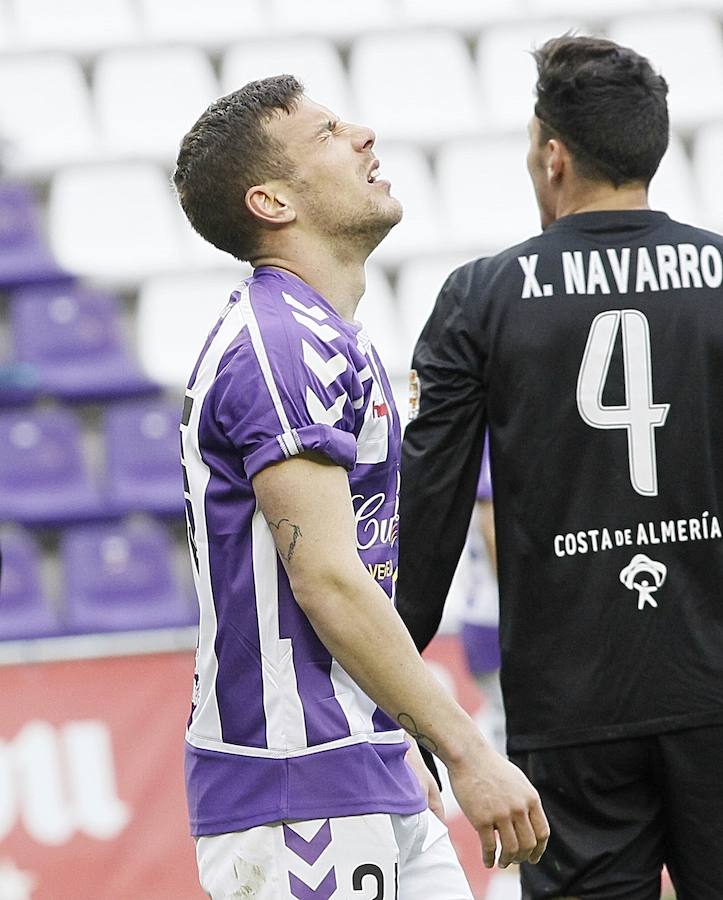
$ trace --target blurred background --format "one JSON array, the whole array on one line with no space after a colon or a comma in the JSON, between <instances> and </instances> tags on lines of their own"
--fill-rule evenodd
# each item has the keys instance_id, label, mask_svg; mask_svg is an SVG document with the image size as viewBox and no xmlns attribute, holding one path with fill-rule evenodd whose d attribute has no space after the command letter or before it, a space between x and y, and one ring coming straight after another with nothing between
<instances>
[{"instance_id":1,"label":"blurred background","mask_svg":"<svg viewBox=\"0 0 723 900\"><path fill-rule=\"evenodd\" d=\"M302 78L310 95L343 117L375 128L382 173L405 206L405 218L369 260L367 292L358 311L389 369L404 422L411 350L442 282L453 266L526 238L540 227L525 167L526 128L533 106L534 67L529 52L534 45L570 29L608 36L649 56L670 84L671 147L651 188L651 205L697 225L723 230L723 0L504 0L203 0L0 0L0 608L0 900L193 900L198 897L192 842L187 835L181 768L183 732L192 686L196 610L187 560L177 434L183 388L205 336L234 286L249 270L195 236L177 207L169 179L180 138L212 99L256 78L288 71ZM476 583L464 564L457 578L441 635L429 652L430 665L482 722L488 700L471 677L458 635ZM484 874L475 841L448 797L451 831L479 899L519 898L514 876Z\"/></svg>"}]
</instances>

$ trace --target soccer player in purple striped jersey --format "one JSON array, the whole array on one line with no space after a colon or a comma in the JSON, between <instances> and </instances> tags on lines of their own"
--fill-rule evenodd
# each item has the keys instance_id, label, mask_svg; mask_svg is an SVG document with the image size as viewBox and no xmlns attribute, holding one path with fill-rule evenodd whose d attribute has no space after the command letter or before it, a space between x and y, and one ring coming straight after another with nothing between
<instances>
[{"instance_id":1,"label":"soccer player in purple striped jersey","mask_svg":"<svg viewBox=\"0 0 723 900\"><path fill-rule=\"evenodd\" d=\"M420 759L417 741L433 749L447 765L458 802L480 834L486 865L493 865L498 838L501 865L540 858L549 833L538 795L522 773L489 746L471 721L426 669L393 606L397 553L400 423L384 367L354 313L365 288L365 259L403 214L373 155L374 132L343 121L307 97L296 78L281 75L248 85L211 105L182 141L174 179L181 204L193 227L215 246L251 263L255 272L234 291L202 350L188 386L181 427L189 541L201 613L193 705L186 736L187 794L202 886L213 900L240 895L266 900L342 897L466 899L472 896L439 816L440 799Z\"/></svg>"}]
</instances>

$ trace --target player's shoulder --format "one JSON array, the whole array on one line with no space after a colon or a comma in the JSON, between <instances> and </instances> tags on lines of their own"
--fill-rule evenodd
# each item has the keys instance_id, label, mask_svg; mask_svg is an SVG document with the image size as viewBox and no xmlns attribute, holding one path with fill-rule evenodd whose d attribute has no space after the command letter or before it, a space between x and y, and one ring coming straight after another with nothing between
<instances>
[{"instance_id":1,"label":"player's shoulder","mask_svg":"<svg viewBox=\"0 0 723 900\"><path fill-rule=\"evenodd\" d=\"M313 289L295 276L275 269L264 268L257 270L246 282L245 294L242 298L242 308L249 330L262 341L269 343L272 349L294 355L303 349L303 342L313 346L318 350L327 344L337 352L343 350L355 338L349 323L345 323L331 305Z\"/></svg>"},{"instance_id":2,"label":"player's shoulder","mask_svg":"<svg viewBox=\"0 0 723 900\"><path fill-rule=\"evenodd\" d=\"M705 245L713 245L719 248L723 248L723 235L715 231L698 226L693 224L680 221L669 217L665 227L679 241L687 239L690 243L702 246Z\"/></svg>"},{"instance_id":3,"label":"player's shoulder","mask_svg":"<svg viewBox=\"0 0 723 900\"><path fill-rule=\"evenodd\" d=\"M478 297L487 293L495 293L503 282L514 273L516 279L519 271L519 257L526 258L535 253L539 253L546 240L546 234L542 232L531 237L522 242L493 254L477 257L459 266L450 273L444 287L455 294L461 299L470 296Z\"/></svg>"}]
</instances>

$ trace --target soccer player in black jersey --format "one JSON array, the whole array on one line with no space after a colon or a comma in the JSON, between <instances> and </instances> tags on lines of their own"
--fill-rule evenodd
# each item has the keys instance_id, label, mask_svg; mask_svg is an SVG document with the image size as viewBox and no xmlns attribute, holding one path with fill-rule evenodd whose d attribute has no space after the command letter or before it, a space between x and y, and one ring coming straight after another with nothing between
<instances>
[{"instance_id":1,"label":"soccer player in black jersey","mask_svg":"<svg viewBox=\"0 0 723 900\"><path fill-rule=\"evenodd\" d=\"M647 189L668 144L667 84L638 53L604 40L564 35L537 50L537 100L530 128L529 169L541 214L543 232L510 250L463 265L447 279L413 356L420 390L419 415L407 428L403 450L398 608L420 649L435 633L473 505L486 427L490 436L500 579L502 671L511 756L540 791L553 833L539 867L521 866L524 898L659 898L662 865L670 871L680 900L722 900L723 892L723 431L723 237L673 220L648 206Z\"/></svg>"}]
</instances>

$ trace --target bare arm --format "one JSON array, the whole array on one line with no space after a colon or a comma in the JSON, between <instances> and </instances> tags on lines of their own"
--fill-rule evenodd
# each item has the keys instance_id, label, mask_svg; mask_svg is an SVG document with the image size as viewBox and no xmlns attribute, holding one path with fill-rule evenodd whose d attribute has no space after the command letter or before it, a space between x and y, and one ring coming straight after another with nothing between
<instances>
[{"instance_id":1,"label":"bare arm","mask_svg":"<svg viewBox=\"0 0 723 900\"><path fill-rule=\"evenodd\" d=\"M357 552L354 513L345 470L313 455L302 455L264 469L252 480L257 499L273 533L295 596L324 645L363 690L424 746L436 753L449 767L451 784L461 807L480 835L486 866L494 865L497 830L502 846L500 865L527 860L536 862L543 853L549 832L538 795L520 770L490 748L472 721L427 669L388 597L366 570Z\"/></svg>"}]
</instances>

